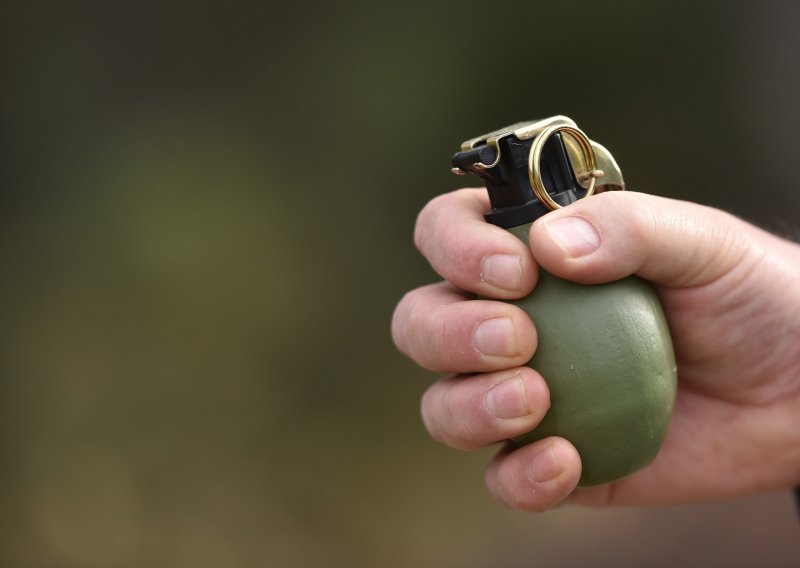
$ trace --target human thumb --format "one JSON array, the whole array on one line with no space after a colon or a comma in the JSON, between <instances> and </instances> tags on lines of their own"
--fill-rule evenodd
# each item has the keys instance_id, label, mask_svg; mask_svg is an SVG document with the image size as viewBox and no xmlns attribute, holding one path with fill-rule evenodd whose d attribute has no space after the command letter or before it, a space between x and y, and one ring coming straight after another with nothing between
<instances>
[{"instance_id":1,"label":"human thumb","mask_svg":"<svg viewBox=\"0 0 800 568\"><path fill-rule=\"evenodd\" d=\"M770 243L779 239L721 210L686 202L626 191L604 193L584 199L543 216L533 224L530 234L531 248L536 259L546 270L565 279L588 284L608 282L633 274L660 285L675 287L701 286L721 278L736 268L759 260Z\"/></svg>"}]
</instances>

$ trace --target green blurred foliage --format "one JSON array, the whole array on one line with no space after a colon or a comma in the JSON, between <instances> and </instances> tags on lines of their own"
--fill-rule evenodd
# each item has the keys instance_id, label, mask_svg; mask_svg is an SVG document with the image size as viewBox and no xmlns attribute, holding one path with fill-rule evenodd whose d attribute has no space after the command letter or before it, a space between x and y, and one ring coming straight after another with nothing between
<instances>
[{"instance_id":1,"label":"green blurred foliage","mask_svg":"<svg viewBox=\"0 0 800 568\"><path fill-rule=\"evenodd\" d=\"M795 221L799 205L790 174L798 92L796 8L790 3L585 1L506 3L169 2L17 3L1 7L3 199L0 208L0 338L0 491L5 513L0 521L0 560L8 566L526 566L530 565L669 566L685 561L724 566L746 557L784 566L794 538L788 497L776 496L721 505L656 511L595 512L570 509L536 516L509 512L490 501L481 485L482 468L492 453L458 454L429 442L417 417L418 397L433 378L394 352L388 332L392 309L404 291L435 278L410 244L415 214L427 200L464 182L449 175L449 157L464 138L519 120L566 113L615 154L632 189L714 204L775 228Z\"/></svg>"}]
</instances>

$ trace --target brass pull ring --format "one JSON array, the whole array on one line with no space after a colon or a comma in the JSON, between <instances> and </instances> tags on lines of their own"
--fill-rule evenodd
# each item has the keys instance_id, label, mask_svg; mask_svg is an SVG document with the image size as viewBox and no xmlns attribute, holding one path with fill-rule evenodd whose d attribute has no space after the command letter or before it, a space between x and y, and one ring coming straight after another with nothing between
<instances>
[{"instance_id":1,"label":"brass pull ring","mask_svg":"<svg viewBox=\"0 0 800 568\"><path fill-rule=\"evenodd\" d=\"M597 180L605 174L597 168L596 155L589 139L581 130L573 126L556 124L549 126L542 130L534 140L529 153L528 168L529 177L532 188L537 198L553 211L562 207L551 198L544 186L541 176L540 167L541 153L545 143L552 135L558 132L564 132L570 135L578 142L588 167L588 172L581 177L585 176L589 177L589 185L585 197L591 196L594 192Z\"/></svg>"}]
</instances>

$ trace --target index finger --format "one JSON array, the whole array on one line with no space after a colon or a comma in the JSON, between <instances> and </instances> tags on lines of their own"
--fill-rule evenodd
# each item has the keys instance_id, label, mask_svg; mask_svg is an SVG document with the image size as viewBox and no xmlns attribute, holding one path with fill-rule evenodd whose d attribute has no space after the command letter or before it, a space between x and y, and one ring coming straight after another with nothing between
<instances>
[{"instance_id":1,"label":"index finger","mask_svg":"<svg viewBox=\"0 0 800 568\"><path fill-rule=\"evenodd\" d=\"M516 299L524 296L532 290L538 277L538 270L530 249L521 241L506 230L487 223L482 216L490 207L486 191L478 189L463 189L439 196L428 203L418 216L414 238L417 247L438 274L459 288L488 298L507 299Z\"/></svg>"}]
</instances>

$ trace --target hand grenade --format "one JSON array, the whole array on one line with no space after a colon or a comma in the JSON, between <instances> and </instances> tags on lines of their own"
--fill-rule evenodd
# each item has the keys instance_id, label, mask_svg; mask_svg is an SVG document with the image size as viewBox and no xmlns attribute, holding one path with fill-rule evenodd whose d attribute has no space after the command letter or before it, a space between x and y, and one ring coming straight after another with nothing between
<instances>
[{"instance_id":1,"label":"hand grenade","mask_svg":"<svg viewBox=\"0 0 800 568\"><path fill-rule=\"evenodd\" d=\"M611 482L646 466L655 458L662 444L674 404L677 372L668 324L656 293L648 283L634 276L602 285L583 285L561 279L542 270L535 290L525 298L513 302L528 313L538 331L538 348L528 365L540 372L549 386L552 407L537 428L511 441L519 446L553 435L567 438L580 453L583 469L579 485L586 486ZM527 243L531 223L548 212L605 190L625 190L620 168L608 151L585 135L572 120L561 115L542 120L520 123L465 141L452 160L454 174L472 173L484 180L492 208L485 216L487 221L506 229Z\"/></svg>"}]
</instances>

